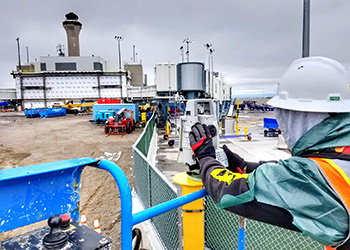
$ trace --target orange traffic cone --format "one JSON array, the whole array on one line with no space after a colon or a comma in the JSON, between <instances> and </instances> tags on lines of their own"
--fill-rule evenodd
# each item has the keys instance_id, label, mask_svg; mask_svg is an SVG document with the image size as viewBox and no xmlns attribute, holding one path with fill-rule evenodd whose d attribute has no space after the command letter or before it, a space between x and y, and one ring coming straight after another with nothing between
<instances>
[{"instance_id":1,"label":"orange traffic cone","mask_svg":"<svg viewBox=\"0 0 350 250\"><path fill-rule=\"evenodd\" d=\"M85 212L82 212L81 216L80 223L86 225L86 219Z\"/></svg>"},{"instance_id":2,"label":"orange traffic cone","mask_svg":"<svg viewBox=\"0 0 350 250\"><path fill-rule=\"evenodd\" d=\"M97 233L102 234L101 229L97 218L95 215L94 222L94 229Z\"/></svg>"}]
</instances>

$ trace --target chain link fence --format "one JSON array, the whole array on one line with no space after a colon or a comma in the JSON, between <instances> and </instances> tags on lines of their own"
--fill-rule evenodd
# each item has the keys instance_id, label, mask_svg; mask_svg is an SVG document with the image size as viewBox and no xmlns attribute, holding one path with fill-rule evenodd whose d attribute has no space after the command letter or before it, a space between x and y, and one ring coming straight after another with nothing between
<instances>
[{"instance_id":1,"label":"chain link fence","mask_svg":"<svg viewBox=\"0 0 350 250\"><path fill-rule=\"evenodd\" d=\"M158 169L151 165L147 159L147 156L155 125L154 114L145 128L143 133L133 146L134 152L134 187L144 207L148 208L175 198L177 197L176 189L164 176ZM323 246L307 237L303 237L300 233L295 232L267 224L251 220L246 220L245 250L271 250L275 249L282 250L324 250ZM205 205L205 224L204 228L205 244L206 249L215 250L229 250L238 248L238 230L239 216L215 207L213 200L209 196L204 199ZM176 250L181 248L182 244L180 241L183 235L179 235L179 214L177 209L168 212L153 218L151 220L164 248L168 250Z\"/></svg>"},{"instance_id":2,"label":"chain link fence","mask_svg":"<svg viewBox=\"0 0 350 250\"><path fill-rule=\"evenodd\" d=\"M245 247L246 250L265 250L269 249L288 250L324 250L324 246L309 238L303 236L299 233L257 221L247 219L246 222ZM224 210L216 208L212 199L208 195L205 199L205 246L212 250L232 250L237 249L238 243L238 234L239 216Z\"/></svg>"},{"instance_id":3,"label":"chain link fence","mask_svg":"<svg viewBox=\"0 0 350 250\"><path fill-rule=\"evenodd\" d=\"M134 145L133 147L134 151L133 157L134 163L134 187L138 196L145 209L173 199L177 198L176 189L172 184L170 184L159 170L150 164L146 157L147 156L155 125L155 117L154 114L148 122L143 133ZM180 248L178 220L179 216L177 208L172 210L151 219L151 220L164 248L168 250L176 250Z\"/></svg>"}]
</instances>

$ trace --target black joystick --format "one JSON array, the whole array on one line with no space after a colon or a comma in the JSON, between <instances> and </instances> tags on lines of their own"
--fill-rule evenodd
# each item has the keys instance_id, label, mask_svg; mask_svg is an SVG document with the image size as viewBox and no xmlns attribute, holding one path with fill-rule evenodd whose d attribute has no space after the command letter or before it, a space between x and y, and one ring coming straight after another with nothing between
<instances>
[{"instance_id":1,"label":"black joystick","mask_svg":"<svg viewBox=\"0 0 350 250\"><path fill-rule=\"evenodd\" d=\"M58 215L52 215L48 220L48 224L50 228L50 233L45 236L43 240L43 245L44 245L46 249L59 249L64 247L68 242L68 235L64 232L61 231L60 226L62 222L62 218Z\"/></svg>"}]
</instances>

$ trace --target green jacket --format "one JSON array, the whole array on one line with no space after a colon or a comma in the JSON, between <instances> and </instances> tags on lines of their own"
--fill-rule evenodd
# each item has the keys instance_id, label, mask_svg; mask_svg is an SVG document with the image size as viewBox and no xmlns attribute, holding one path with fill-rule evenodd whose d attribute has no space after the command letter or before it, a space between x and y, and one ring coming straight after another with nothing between
<instances>
[{"instance_id":1,"label":"green jacket","mask_svg":"<svg viewBox=\"0 0 350 250\"><path fill-rule=\"evenodd\" d=\"M208 192L213 196L217 206L221 208L228 208L256 200L258 202L278 207L286 210L292 215L293 219L292 223L301 231L303 235L308 236L325 245L337 246L344 243L349 233L349 214L337 195L328 184L318 169L318 165L313 160L298 156L310 150L320 150L335 147L350 146L350 114L340 114L328 118L308 131L304 136L299 139L292 151L292 157L286 160L281 160L277 163L266 163L261 165L247 176L241 179L247 178L248 188L242 192L235 193L238 188L231 187L235 181L227 181L228 176L233 173L223 172L215 176L213 174L219 167L211 163L207 160L203 162L201 169L202 180Z\"/></svg>"},{"instance_id":2,"label":"green jacket","mask_svg":"<svg viewBox=\"0 0 350 250\"><path fill-rule=\"evenodd\" d=\"M347 238L349 229L349 220L347 211L343 206L339 198L326 182L323 176L319 171L316 163L309 159L296 156L301 154L307 150L318 150L335 147L350 146L350 114L342 114L334 117L330 117L314 127L299 139L292 151L292 157L277 164L263 164L248 176L248 183L250 190L257 201L284 208L292 214L293 218L293 224L299 228L303 234L312 238L323 244L335 246L340 244Z\"/></svg>"}]
</instances>

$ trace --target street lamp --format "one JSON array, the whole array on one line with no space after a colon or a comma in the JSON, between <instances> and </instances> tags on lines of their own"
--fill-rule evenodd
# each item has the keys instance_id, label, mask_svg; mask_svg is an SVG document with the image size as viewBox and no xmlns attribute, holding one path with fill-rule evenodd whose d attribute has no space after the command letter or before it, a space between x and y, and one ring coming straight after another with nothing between
<instances>
[{"instance_id":1,"label":"street lamp","mask_svg":"<svg viewBox=\"0 0 350 250\"><path fill-rule=\"evenodd\" d=\"M16 38L17 44L18 59L19 66L19 70L22 70L21 63L20 53L20 49L19 38Z\"/></svg>"},{"instance_id":2,"label":"street lamp","mask_svg":"<svg viewBox=\"0 0 350 250\"><path fill-rule=\"evenodd\" d=\"M182 45L179 49L180 51L182 62L184 62L184 49Z\"/></svg>"},{"instance_id":3,"label":"street lamp","mask_svg":"<svg viewBox=\"0 0 350 250\"><path fill-rule=\"evenodd\" d=\"M210 64L211 70L210 68L211 74L211 81L212 87L211 89L213 93L212 96L214 96L214 87L215 89L215 93L217 93L217 87L214 81L214 75L213 58L213 53L215 50L211 47L210 46L209 53Z\"/></svg>"},{"instance_id":4,"label":"street lamp","mask_svg":"<svg viewBox=\"0 0 350 250\"><path fill-rule=\"evenodd\" d=\"M121 36L115 36L115 38L118 42L118 47L119 61L119 71L121 71L121 56L120 41L124 40L123 39L123 37Z\"/></svg>"},{"instance_id":5,"label":"street lamp","mask_svg":"<svg viewBox=\"0 0 350 250\"><path fill-rule=\"evenodd\" d=\"M186 43L187 45L187 49L186 53L187 57L187 62L189 62L189 53L190 55L189 49L189 45L190 43L194 43L194 41L189 39L188 37L182 41L184 42L182 43Z\"/></svg>"},{"instance_id":6,"label":"street lamp","mask_svg":"<svg viewBox=\"0 0 350 250\"><path fill-rule=\"evenodd\" d=\"M207 62L208 64L206 68L207 68L207 83L209 96L213 96L214 94L214 77L213 58L213 52L216 51L212 48L212 44L211 43L207 43L203 45L207 50Z\"/></svg>"}]
</instances>

